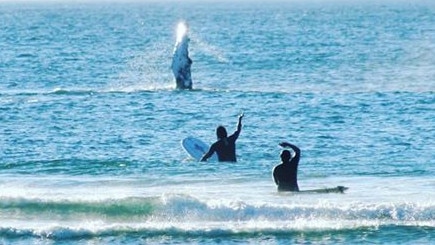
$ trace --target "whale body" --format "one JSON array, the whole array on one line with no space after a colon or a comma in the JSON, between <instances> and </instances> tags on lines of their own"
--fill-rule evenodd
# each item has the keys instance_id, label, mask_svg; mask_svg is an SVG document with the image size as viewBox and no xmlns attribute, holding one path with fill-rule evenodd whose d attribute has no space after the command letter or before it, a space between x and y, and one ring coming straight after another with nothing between
<instances>
[{"instance_id":1,"label":"whale body","mask_svg":"<svg viewBox=\"0 0 435 245\"><path fill-rule=\"evenodd\" d=\"M177 89L192 89L192 85L191 70L192 61L189 57L188 50L188 44L190 40L187 35L187 26L184 22L178 23L177 32L177 38L174 49L171 68L174 75L175 80Z\"/></svg>"}]
</instances>

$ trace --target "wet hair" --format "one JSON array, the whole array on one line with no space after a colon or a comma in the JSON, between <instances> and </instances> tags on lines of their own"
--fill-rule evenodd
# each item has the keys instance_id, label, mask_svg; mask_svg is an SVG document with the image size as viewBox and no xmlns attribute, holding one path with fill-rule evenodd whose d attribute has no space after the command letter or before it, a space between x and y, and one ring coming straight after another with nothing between
<instances>
[{"instance_id":1,"label":"wet hair","mask_svg":"<svg viewBox=\"0 0 435 245\"><path fill-rule=\"evenodd\" d=\"M227 136L227 132L225 128L226 127L220 126L219 125L216 129L216 134L218 139L226 138Z\"/></svg>"},{"instance_id":2,"label":"wet hair","mask_svg":"<svg viewBox=\"0 0 435 245\"><path fill-rule=\"evenodd\" d=\"M291 154L289 150L283 150L281 153L280 158L281 156L281 159L283 162L288 161L291 159Z\"/></svg>"}]
</instances>

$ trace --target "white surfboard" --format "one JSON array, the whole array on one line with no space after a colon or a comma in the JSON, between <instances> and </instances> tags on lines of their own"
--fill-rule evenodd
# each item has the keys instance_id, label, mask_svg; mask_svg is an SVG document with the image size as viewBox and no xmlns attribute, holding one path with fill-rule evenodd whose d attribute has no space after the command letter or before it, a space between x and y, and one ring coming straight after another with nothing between
<instances>
[{"instance_id":1,"label":"white surfboard","mask_svg":"<svg viewBox=\"0 0 435 245\"><path fill-rule=\"evenodd\" d=\"M183 148L188 154L190 156L196 160L199 161L205 153L209 150L209 146L207 144L200 140L196 138L192 137L188 137L184 139L181 142ZM210 161L218 161L218 159L216 153L215 153L207 160Z\"/></svg>"}]
</instances>

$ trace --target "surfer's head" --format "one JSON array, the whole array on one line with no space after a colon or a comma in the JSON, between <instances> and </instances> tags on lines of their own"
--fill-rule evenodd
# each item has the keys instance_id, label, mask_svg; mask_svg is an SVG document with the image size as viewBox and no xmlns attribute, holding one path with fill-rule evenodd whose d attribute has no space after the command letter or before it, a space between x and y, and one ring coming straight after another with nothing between
<instances>
[{"instance_id":1,"label":"surfer's head","mask_svg":"<svg viewBox=\"0 0 435 245\"><path fill-rule=\"evenodd\" d=\"M219 125L216 129L216 134L218 139L226 138L227 136L227 132L225 128L226 127L220 126Z\"/></svg>"},{"instance_id":2,"label":"surfer's head","mask_svg":"<svg viewBox=\"0 0 435 245\"><path fill-rule=\"evenodd\" d=\"M284 150L282 151L280 156L282 161L285 162L289 161L291 158L291 154L289 150Z\"/></svg>"}]
</instances>

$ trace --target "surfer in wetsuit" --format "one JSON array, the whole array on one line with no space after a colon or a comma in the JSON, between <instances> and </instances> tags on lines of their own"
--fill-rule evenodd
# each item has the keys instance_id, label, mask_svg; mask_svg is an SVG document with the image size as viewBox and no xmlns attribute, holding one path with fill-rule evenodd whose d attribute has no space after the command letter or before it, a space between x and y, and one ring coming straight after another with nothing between
<instances>
[{"instance_id":1,"label":"surfer in wetsuit","mask_svg":"<svg viewBox=\"0 0 435 245\"><path fill-rule=\"evenodd\" d=\"M280 156L282 162L273 169L273 175L274 181L278 187L278 191L299 191L297 180L297 170L301 152L299 148L291 143L283 142L279 145L285 148L289 147L296 153L293 158L289 150L283 150Z\"/></svg>"},{"instance_id":2,"label":"surfer in wetsuit","mask_svg":"<svg viewBox=\"0 0 435 245\"><path fill-rule=\"evenodd\" d=\"M216 152L218 157L219 162L236 162L236 147L235 143L238 138L241 131L242 125L242 119L244 115L242 112L238 119L237 129L232 135L228 137L226 129L222 126L218 126L216 130L217 141L211 145L207 153L202 157L200 161L206 161L210 157Z\"/></svg>"}]
</instances>

